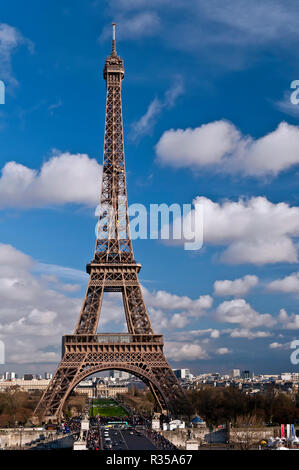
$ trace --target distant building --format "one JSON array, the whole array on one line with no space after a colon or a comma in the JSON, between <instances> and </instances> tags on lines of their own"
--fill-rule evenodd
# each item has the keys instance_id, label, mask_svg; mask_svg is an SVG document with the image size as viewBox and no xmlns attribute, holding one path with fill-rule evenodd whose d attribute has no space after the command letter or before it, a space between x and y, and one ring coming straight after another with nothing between
<instances>
[{"instance_id":1,"label":"distant building","mask_svg":"<svg viewBox=\"0 0 299 470\"><path fill-rule=\"evenodd\" d=\"M130 377L132 375L127 372L119 370L111 370L109 374L109 377L115 379L124 380L128 380Z\"/></svg>"},{"instance_id":2,"label":"distant building","mask_svg":"<svg viewBox=\"0 0 299 470\"><path fill-rule=\"evenodd\" d=\"M115 397L119 394L124 394L128 393L128 387L120 385L113 385L108 386L105 384L98 383L96 387L97 393L97 397Z\"/></svg>"},{"instance_id":3,"label":"distant building","mask_svg":"<svg viewBox=\"0 0 299 470\"><path fill-rule=\"evenodd\" d=\"M260 376L260 380L265 381L275 382L275 381L279 380L280 375L276 375L270 374L272 375L266 375L264 374Z\"/></svg>"},{"instance_id":4,"label":"distant building","mask_svg":"<svg viewBox=\"0 0 299 470\"><path fill-rule=\"evenodd\" d=\"M83 394L88 396L88 398L96 398L96 388L94 382L91 380L84 380L77 385L74 390L76 393Z\"/></svg>"},{"instance_id":5,"label":"distant building","mask_svg":"<svg viewBox=\"0 0 299 470\"><path fill-rule=\"evenodd\" d=\"M290 381L292 377L292 374L289 372L288 372L281 373L281 377L280 375L281 380L286 381Z\"/></svg>"},{"instance_id":6,"label":"distant building","mask_svg":"<svg viewBox=\"0 0 299 470\"><path fill-rule=\"evenodd\" d=\"M229 376L232 378L239 378L240 376L240 370L238 369L234 369L229 372Z\"/></svg>"},{"instance_id":7,"label":"distant building","mask_svg":"<svg viewBox=\"0 0 299 470\"><path fill-rule=\"evenodd\" d=\"M4 377L5 380L13 380L17 378L17 374L14 372L5 372Z\"/></svg>"},{"instance_id":8,"label":"distant building","mask_svg":"<svg viewBox=\"0 0 299 470\"><path fill-rule=\"evenodd\" d=\"M171 431L177 429L185 429L185 422L181 420L177 419L175 420L173 420L168 423L163 423L163 430L169 430Z\"/></svg>"},{"instance_id":9,"label":"distant building","mask_svg":"<svg viewBox=\"0 0 299 470\"><path fill-rule=\"evenodd\" d=\"M43 391L47 388L49 384L49 380L25 379L16 379L12 381L2 382L0 384L0 391L9 391L11 387L19 386L20 390L28 392L32 392L36 390Z\"/></svg>"},{"instance_id":10,"label":"distant building","mask_svg":"<svg viewBox=\"0 0 299 470\"><path fill-rule=\"evenodd\" d=\"M31 374L24 374L24 380L26 381L29 380L27 381L32 380L33 380L33 375Z\"/></svg>"},{"instance_id":11,"label":"distant building","mask_svg":"<svg viewBox=\"0 0 299 470\"><path fill-rule=\"evenodd\" d=\"M177 378L180 379L189 379L191 378L191 374L189 369L174 369L173 371Z\"/></svg>"},{"instance_id":12,"label":"distant building","mask_svg":"<svg viewBox=\"0 0 299 470\"><path fill-rule=\"evenodd\" d=\"M77 393L86 395L90 398L97 398L101 397L110 398L116 397L119 394L124 394L128 393L128 387L123 386L114 384L110 385L101 381L87 380L83 381L75 387L74 391Z\"/></svg>"},{"instance_id":13,"label":"distant building","mask_svg":"<svg viewBox=\"0 0 299 470\"><path fill-rule=\"evenodd\" d=\"M248 370L245 370L241 372L241 378L246 380L247 379L253 379L254 377L254 373Z\"/></svg>"},{"instance_id":14,"label":"distant building","mask_svg":"<svg viewBox=\"0 0 299 470\"><path fill-rule=\"evenodd\" d=\"M194 416L196 417L192 419L192 423L191 421L193 427L197 428L204 427L206 426L206 422L204 420L197 416Z\"/></svg>"}]
</instances>

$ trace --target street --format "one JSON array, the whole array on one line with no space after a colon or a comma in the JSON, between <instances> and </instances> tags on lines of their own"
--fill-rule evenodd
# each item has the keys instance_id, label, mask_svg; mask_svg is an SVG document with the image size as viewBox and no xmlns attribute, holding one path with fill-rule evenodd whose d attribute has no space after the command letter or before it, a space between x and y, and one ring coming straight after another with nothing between
<instances>
[{"instance_id":1,"label":"street","mask_svg":"<svg viewBox=\"0 0 299 470\"><path fill-rule=\"evenodd\" d=\"M102 447L105 451L106 449L117 450L157 450L153 443L138 430L137 431L133 428L128 429L112 428L101 428L101 435Z\"/></svg>"}]
</instances>

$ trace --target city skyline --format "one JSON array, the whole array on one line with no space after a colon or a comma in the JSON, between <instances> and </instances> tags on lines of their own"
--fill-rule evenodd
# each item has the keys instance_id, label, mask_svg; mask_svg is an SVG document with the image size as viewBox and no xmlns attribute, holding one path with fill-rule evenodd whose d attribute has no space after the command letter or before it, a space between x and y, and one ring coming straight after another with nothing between
<instances>
[{"instance_id":1,"label":"city skyline","mask_svg":"<svg viewBox=\"0 0 299 470\"><path fill-rule=\"evenodd\" d=\"M199 199L204 207L204 245L197 253L185 251L182 243L148 240L134 240L135 259L143 265L140 278L154 330L165 335L165 353L173 369L184 366L196 372L237 368L262 372L298 371L298 365L290 363L290 343L298 337L299 319L297 308L299 289L298 258L299 211L298 206L298 105L291 102L291 82L299 77L294 46L298 34L295 26L287 35L281 26L284 21L295 25L299 17L298 7L273 0L266 1L270 18L265 17L266 6L254 10L254 23L249 16L240 21L237 1L221 9L222 2L216 1L212 12L208 2L184 2L187 18L181 18L182 3L158 0L149 8L143 0L126 3L121 0L77 2L45 0L43 10L35 9L30 19L18 1L4 6L0 27L0 63L6 90L5 104L0 107L1 167L0 188L1 236L0 241L0 338L5 344L6 364L0 366L0 374L9 369L53 372L60 359L61 336L72 332L80 310L88 280L83 268L92 258L95 240L96 211L100 191L105 103L105 86L100 74L110 47L112 19L118 23L118 54L125 60L126 78L123 89L124 132L129 204L191 204ZM106 294L99 328L113 332L124 328L124 315L120 298ZM172 25L185 34L178 45ZM271 31L263 26L263 35L259 27L260 18L272 25ZM193 14L200 27L197 32L190 22ZM117 19L111 13L113 4L118 6ZM210 35L213 24L217 34Z\"/></svg>"}]
</instances>

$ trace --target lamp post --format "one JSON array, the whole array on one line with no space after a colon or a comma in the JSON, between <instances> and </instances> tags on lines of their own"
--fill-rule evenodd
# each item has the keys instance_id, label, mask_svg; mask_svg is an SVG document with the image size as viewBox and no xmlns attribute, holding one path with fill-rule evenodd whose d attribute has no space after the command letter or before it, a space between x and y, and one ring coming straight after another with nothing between
<instances>
[{"instance_id":1,"label":"lamp post","mask_svg":"<svg viewBox=\"0 0 299 470\"><path fill-rule=\"evenodd\" d=\"M21 449L22 445L22 438L23 426L20 426L19 429L20 437L19 446Z\"/></svg>"}]
</instances>

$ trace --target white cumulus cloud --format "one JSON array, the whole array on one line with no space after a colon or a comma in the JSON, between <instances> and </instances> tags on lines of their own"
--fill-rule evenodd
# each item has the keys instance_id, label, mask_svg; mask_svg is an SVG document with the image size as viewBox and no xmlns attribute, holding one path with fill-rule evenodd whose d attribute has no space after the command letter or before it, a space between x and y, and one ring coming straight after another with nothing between
<instances>
[{"instance_id":1,"label":"white cumulus cloud","mask_svg":"<svg viewBox=\"0 0 299 470\"><path fill-rule=\"evenodd\" d=\"M299 207L291 206L285 202L273 203L265 197L252 197L248 199L241 198L237 201L225 200L221 202L215 202L205 197L197 197L192 203L199 207L199 211L194 210L187 217L198 217L198 213L202 210L203 222L203 245L209 245L224 246L225 248L220 257L220 261L230 264L236 264L247 263L259 265L283 262L294 263L298 262L297 250L295 242L299 235ZM195 233L195 238L200 239L201 233ZM201 223L194 226L201 228Z\"/></svg>"},{"instance_id":2,"label":"white cumulus cloud","mask_svg":"<svg viewBox=\"0 0 299 470\"><path fill-rule=\"evenodd\" d=\"M49 205L58 205L70 203L92 205L97 203L98 196L100 188L101 167L94 159L90 159L87 154L71 154L69 152L56 154L43 164L40 170L35 170L13 161L6 163L2 169L2 174L0 180L0 208L13 207L21 208L38 207L43 207Z\"/></svg>"},{"instance_id":3,"label":"white cumulus cloud","mask_svg":"<svg viewBox=\"0 0 299 470\"><path fill-rule=\"evenodd\" d=\"M232 353L233 352L226 347L222 347L217 349L216 349L215 353L218 355L224 355Z\"/></svg>"},{"instance_id":4,"label":"white cumulus cloud","mask_svg":"<svg viewBox=\"0 0 299 470\"><path fill-rule=\"evenodd\" d=\"M161 290L157 291L150 292L145 288L143 286L144 295L146 303L150 307L159 308L166 311L179 310L185 311L187 315L193 317L199 317L205 315L207 309L211 308L213 301L212 297L208 295L203 295L198 298L194 300L186 296L178 296Z\"/></svg>"},{"instance_id":5,"label":"white cumulus cloud","mask_svg":"<svg viewBox=\"0 0 299 470\"><path fill-rule=\"evenodd\" d=\"M269 176L273 177L299 163L299 127L283 122L273 131L262 137L255 139L250 136L244 136L232 123L223 120L204 124L197 128L177 129L172 129L164 132L156 146L157 160L162 164L178 168L186 167L193 168L208 168L226 173L238 173L244 176L262 177Z\"/></svg>"},{"instance_id":6,"label":"white cumulus cloud","mask_svg":"<svg viewBox=\"0 0 299 470\"><path fill-rule=\"evenodd\" d=\"M248 329L262 326L271 327L276 324L276 320L269 314L261 314L256 311L243 299L234 299L229 301L225 301L218 305L216 312L216 319L221 322L228 323L235 323L239 324L243 327Z\"/></svg>"},{"instance_id":7,"label":"white cumulus cloud","mask_svg":"<svg viewBox=\"0 0 299 470\"><path fill-rule=\"evenodd\" d=\"M272 334L268 331L263 331L251 330L247 328L240 328L242 329L235 328L237 329L230 330L230 336L233 338L246 338L250 340L252 339L261 338L272 336Z\"/></svg>"},{"instance_id":8,"label":"white cumulus cloud","mask_svg":"<svg viewBox=\"0 0 299 470\"><path fill-rule=\"evenodd\" d=\"M247 275L242 278L237 279L233 280L221 280L215 281L214 286L214 294L218 296L240 296L244 295L249 292L249 290L256 286L258 283L258 277L254 275Z\"/></svg>"},{"instance_id":9,"label":"white cumulus cloud","mask_svg":"<svg viewBox=\"0 0 299 470\"><path fill-rule=\"evenodd\" d=\"M178 362L184 360L191 360L189 361L200 359L208 359L208 354L201 346L197 344L193 344L174 342L167 342L165 345L165 352L167 357L173 361Z\"/></svg>"},{"instance_id":10,"label":"white cumulus cloud","mask_svg":"<svg viewBox=\"0 0 299 470\"><path fill-rule=\"evenodd\" d=\"M274 342L270 344L269 343L269 348L272 349L279 349L283 347L283 344L282 343Z\"/></svg>"},{"instance_id":11,"label":"white cumulus cloud","mask_svg":"<svg viewBox=\"0 0 299 470\"><path fill-rule=\"evenodd\" d=\"M269 283L267 287L270 291L274 291L288 293L299 293L299 272L295 272L283 278L275 280Z\"/></svg>"},{"instance_id":12,"label":"white cumulus cloud","mask_svg":"<svg viewBox=\"0 0 299 470\"><path fill-rule=\"evenodd\" d=\"M299 315L294 313L290 315L289 316L287 312L285 309L281 309L280 312L279 316L279 320L282 324L282 326L284 329L291 330L295 330L299 329Z\"/></svg>"}]
</instances>

